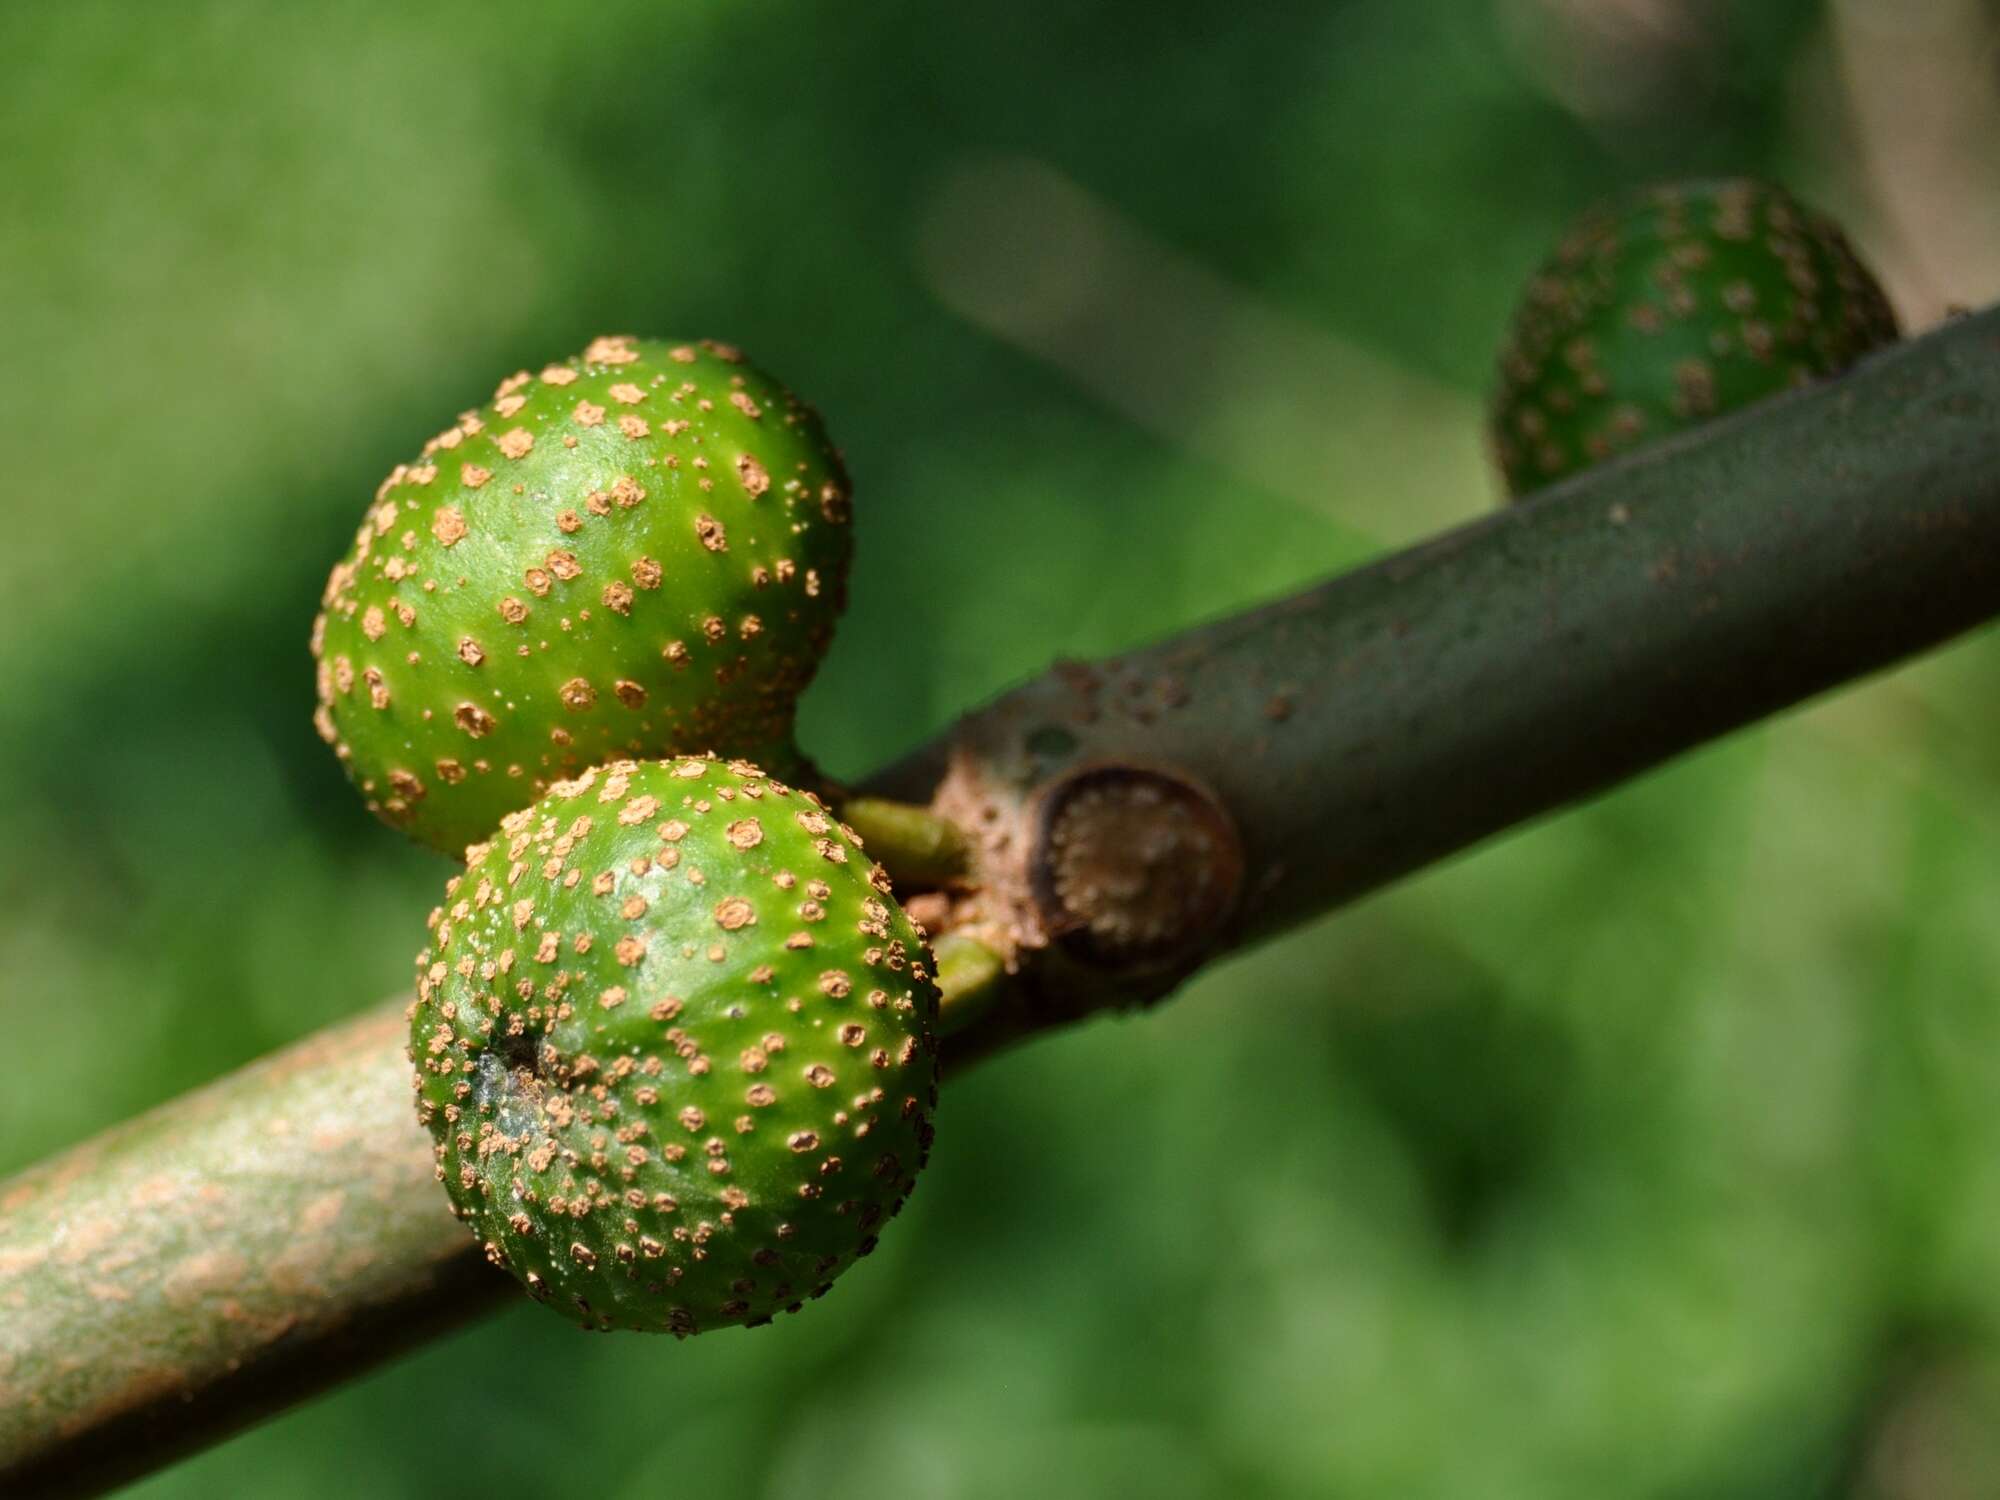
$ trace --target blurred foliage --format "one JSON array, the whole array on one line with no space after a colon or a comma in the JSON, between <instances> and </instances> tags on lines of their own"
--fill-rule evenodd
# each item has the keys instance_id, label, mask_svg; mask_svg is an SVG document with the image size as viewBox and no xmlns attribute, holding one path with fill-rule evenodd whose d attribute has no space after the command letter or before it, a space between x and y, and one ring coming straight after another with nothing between
<instances>
[{"instance_id":1,"label":"blurred foliage","mask_svg":"<svg viewBox=\"0 0 2000 1500\"><path fill-rule=\"evenodd\" d=\"M1839 209L1868 201L1799 101L1824 101L1835 11L1805 0L1732 7L1684 0L1352 0L1307 7L669 5L69 3L0 6L0 399L13 412L0 623L0 1019L14 1065L0 1103L0 1170L9 1170L397 989L445 867L366 820L312 731L305 637L321 581L382 472L503 374L613 329L732 338L822 405L858 476L861 556L852 614L807 713L807 740L836 771L860 772L1053 655L1099 653L1250 602L1415 536L1399 455L1477 440L1477 398L1519 279L1588 200L1651 174L1763 169ZM1929 1500L2000 1494L2000 922L2000 658L1986 638L1719 747L1207 974L1158 1014L1049 1041L952 1084L928 1181L883 1251L802 1318L691 1342L586 1338L527 1305L141 1486L148 1497L510 1494L584 1477L596 1495L983 1496L1811 1497ZM941 185L993 153L1040 162L1264 310L1450 393L1448 432L1360 381L1315 396L1352 458L1283 496L1112 412L1083 385L947 310L919 249ZM1635 17L1607 89L1556 43L1615 15ZM1216 376L1202 401L1223 413L1269 392ZM1489 485L1428 502L1473 515Z\"/></svg>"}]
</instances>

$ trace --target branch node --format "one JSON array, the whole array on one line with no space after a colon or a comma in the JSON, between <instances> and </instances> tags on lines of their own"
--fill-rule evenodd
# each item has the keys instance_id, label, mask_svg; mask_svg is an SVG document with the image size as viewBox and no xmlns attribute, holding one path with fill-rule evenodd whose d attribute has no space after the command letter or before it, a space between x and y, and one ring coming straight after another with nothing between
<instances>
[{"instance_id":1,"label":"branch node","mask_svg":"<svg viewBox=\"0 0 2000 1500\"><path fill-rule=\"evenodd\" d=\"M1028 867L1030 888L1042 929L1070 956L1093 967L1135 976L1178 969L1208 949L1236 911L1244 875L1244 849L1234 821L1219 799L1195 779L1164 767L1124 762L1103 762L1079 768L1050 783L1037 797Z\"/></svg>"}]
</instances>

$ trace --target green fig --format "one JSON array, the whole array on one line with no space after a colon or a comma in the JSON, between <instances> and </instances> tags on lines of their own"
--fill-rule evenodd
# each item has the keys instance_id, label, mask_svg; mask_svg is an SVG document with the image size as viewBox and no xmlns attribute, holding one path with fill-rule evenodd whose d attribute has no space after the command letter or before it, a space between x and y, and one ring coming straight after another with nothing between
<instances>
[{"instance_id":1,"label":"green fig","mask_svg":"<svg viewBox=\"0 0 2000 1500\"><path fill-rule=\"evenodd\" d=\"M1593 210L1578 222L1529 285L1500 358L1500 382L1491 413L1492 440L1511 495L1517 499L1598 461L1850 366L1858 357L1899 337L1894 312L1879 286L1836 226L1777 187L1748 179L1658 186Z\"/></svg>"},{"instance_id":2,"label":"green fig","mask_svg":"<svg viewBox=\"0 0 2000 1500\"><path fill-rule=\"evenodd\" d=\"M922 937L853 838L816 800L737 762L693 758L595 767L506 818L492 841L475 846L432 921L410 1018L419 1116L435 1138L439 1178L486 1252L540 1300L587 1328L693 1332L793 1311L874 1247L880 1227L900 1209L930 1148L937 1076L933 963Z\"/></svg>"},{"instance_id":3,"label":"green fig","mask_svg":"<svg viewBox=\"0 0 2000 1500\"><path fill-rule=\"evenodd\" d=\"M311 642L318 669L316 724L375 813L428 844L455 854L562 778L609 758L718 751L798 774L791 738L796 700L823 656L842 605L851 549L848 478L816 414L727 346L605 337L573 359L507 378L487 406L467 412L384 480L347 556L332 570Z\"/></svg>"}]
</instances>

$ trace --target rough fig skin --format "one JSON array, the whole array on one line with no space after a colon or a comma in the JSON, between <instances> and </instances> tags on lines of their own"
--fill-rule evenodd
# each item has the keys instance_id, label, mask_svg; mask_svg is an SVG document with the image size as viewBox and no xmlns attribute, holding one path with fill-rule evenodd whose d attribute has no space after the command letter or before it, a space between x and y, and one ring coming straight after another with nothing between
<instances>
[{"instance_id":1,"label":"rough fig skin","mask_svg":"<svg viewBox=\"0 0 2000 1500\"><path fill-rule=\"evenodd\" d=\"M1500 359L1500 380L1491 415L1491 440L1514 499L1612 456L1830 374L1899 337L1892 306L1837 226L1775 186L1750 179L1657 186L1592 211L1577 223L1530 284Z\"/></svg>"},{"instance_id":2,"label":"rough fig skin","mask_svg":"<svg viewBox=\"0 0 2000 1500\"><path fill-rule=\"evenodd\" d=\"M384 480L347 556L332 570L312 636L319 704L314 721L375 814L454 856L563 777L611 758L711 752L753 758L782 775L798 774L791 743L796 699L823 657L843 602L851 548L848 478L816 414L728 346L602 337L574 359L508 377L485 407L466 412Z\"/></svg>"},{"instance_id":3,"label":"rough fig skin","mask_svg":"<svg viewBox=\"0 0 2000 1500\"><path fill-rule=\"evenodd\" d=\"M593 768L512 816L447 887L447 904L433 913L410 1020L419 1117L435 1138L440 1180L491 1260L513 1272L532 1295L587 1328L691 1332L762 1321L824 1292L902 1206L929 1151L936 1098L935 991L929 950L853 837L812 797L772 781L745 763L688 758Z\"/></svg>"}]
</instances>

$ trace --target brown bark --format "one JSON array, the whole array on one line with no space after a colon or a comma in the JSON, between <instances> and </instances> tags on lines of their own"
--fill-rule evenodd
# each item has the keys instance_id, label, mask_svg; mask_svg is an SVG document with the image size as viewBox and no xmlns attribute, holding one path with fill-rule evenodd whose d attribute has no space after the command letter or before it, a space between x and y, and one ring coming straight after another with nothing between
<instances>
[{"instance_id":1,"label":"brown bark","mask_svg":"<svg viewBox=\"0 0 2000 1500\"><path fill-rule=\"evenodd\" d=\"M402 1003L377 1008L136 1119L0 1185L0 1493L15 1496L94 1493L146 1472L496 1305L513 1284L477 1257L435 1180L430 1143L411 1108Z\"/></svg>"}]
</instances>

